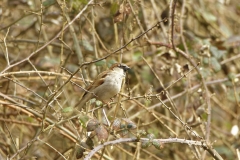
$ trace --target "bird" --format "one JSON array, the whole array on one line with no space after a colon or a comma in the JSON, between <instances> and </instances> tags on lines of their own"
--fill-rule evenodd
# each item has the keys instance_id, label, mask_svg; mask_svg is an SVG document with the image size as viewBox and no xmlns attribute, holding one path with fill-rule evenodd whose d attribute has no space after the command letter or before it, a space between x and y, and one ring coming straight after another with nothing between
<instances>
[{"instance_id":1,"label":"bird","mask_svg":"<svg viewBox=\"0 0 240 160\"><path fill-rule=\"evenodd\" d=\"M95 98L105 103L109 102L111 99L112 98L120 92L123 80L125 79L126 73L130 68L126 64L120 63L115 63L109 68L110 69L99 74L93 82L93 83L88 86L82 96L80 101L77 105L79 109L80 110L86 106L86 101L87 103L90 99Z\"/></svg>"}]
</instances>

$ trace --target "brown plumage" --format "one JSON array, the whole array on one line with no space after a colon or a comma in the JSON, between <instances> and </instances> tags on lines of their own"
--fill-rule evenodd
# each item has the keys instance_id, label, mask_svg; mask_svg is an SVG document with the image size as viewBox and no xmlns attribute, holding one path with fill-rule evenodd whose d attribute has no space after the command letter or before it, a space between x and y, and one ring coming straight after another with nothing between
<instances>
[{"instance_id":1,"label":"brown plumage","mask_svg":"<svg viewBox=\"0 0 240 160\"><path fill-rule=\"evenodd\" d=\"M122 81L125 77L125 74L129 68L127 65L120 63L114 63L116 64L112 65L110 69L101 73L98 75L93 83L87 87L85 93L84 93L78 106L79 106L79 110L80 109L85 106L85 103L90 100L90 99L95 98L104 102L105 103L109 101L110 101L110 99L119 93L121 88L122 82Z\"/></svg>"}]
</instances>

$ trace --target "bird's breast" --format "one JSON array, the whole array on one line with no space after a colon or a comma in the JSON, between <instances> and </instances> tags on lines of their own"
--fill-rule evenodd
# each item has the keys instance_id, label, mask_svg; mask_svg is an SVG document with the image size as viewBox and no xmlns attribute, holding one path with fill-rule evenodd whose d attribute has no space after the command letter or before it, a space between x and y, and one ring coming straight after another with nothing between
<instances>
[{"instance_id":1,"label":"bird's breast","mask_svg":"<svg viewBox=\"0 0 240 160\"><path fill-rule=\"evenodd\" d=\"M108 75L105 79L104 83L102 84L101 88L99 88L97 92L98 92L97 95L98 95L98 99L103 100L108 100L113 97L120 92L122 83L122 81L125 75L123 74L110 74L112 75Z\"/></svg>"}]
</instances>

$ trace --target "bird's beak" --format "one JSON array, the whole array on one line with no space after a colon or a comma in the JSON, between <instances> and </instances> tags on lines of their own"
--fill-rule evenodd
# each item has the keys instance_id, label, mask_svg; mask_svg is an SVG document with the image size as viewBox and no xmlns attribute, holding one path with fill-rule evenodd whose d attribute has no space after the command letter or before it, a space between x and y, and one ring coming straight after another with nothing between
<instances>
[{"instance_id":1,"label":"bird's beak","mask_svg":"<svg viewBox=\"0 0 240 160\"><path fill-rule=\"evenodd\" d=\"M126 72L131 69L130 67L126 66L124 66L123 70Z\"/></svg>"}]
</instances>

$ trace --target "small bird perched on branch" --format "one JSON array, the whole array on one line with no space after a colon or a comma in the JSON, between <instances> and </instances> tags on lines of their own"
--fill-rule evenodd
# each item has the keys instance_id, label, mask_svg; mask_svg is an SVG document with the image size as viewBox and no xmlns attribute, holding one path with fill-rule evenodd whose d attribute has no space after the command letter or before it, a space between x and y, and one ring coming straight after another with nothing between
<instances>
[{"instance_id":1,"label":"small bird perched on branch","mask_svg":"<svg viewBox=\"0 0 240 160\"><path fill-rule=\"evenodd\" d=\"M111 100L111 98L118 94L120 92L123 80L125 78L126 72L130 69L127 65L120 63L114 63L109 70L103 72L98 75L94 82L85 89L85 93L83 95L80 102L77 106L78 106L80 110L86 105L85 103L90 100L90 99L95 98L105 103Z\"/></svg>"}]
</instances>

